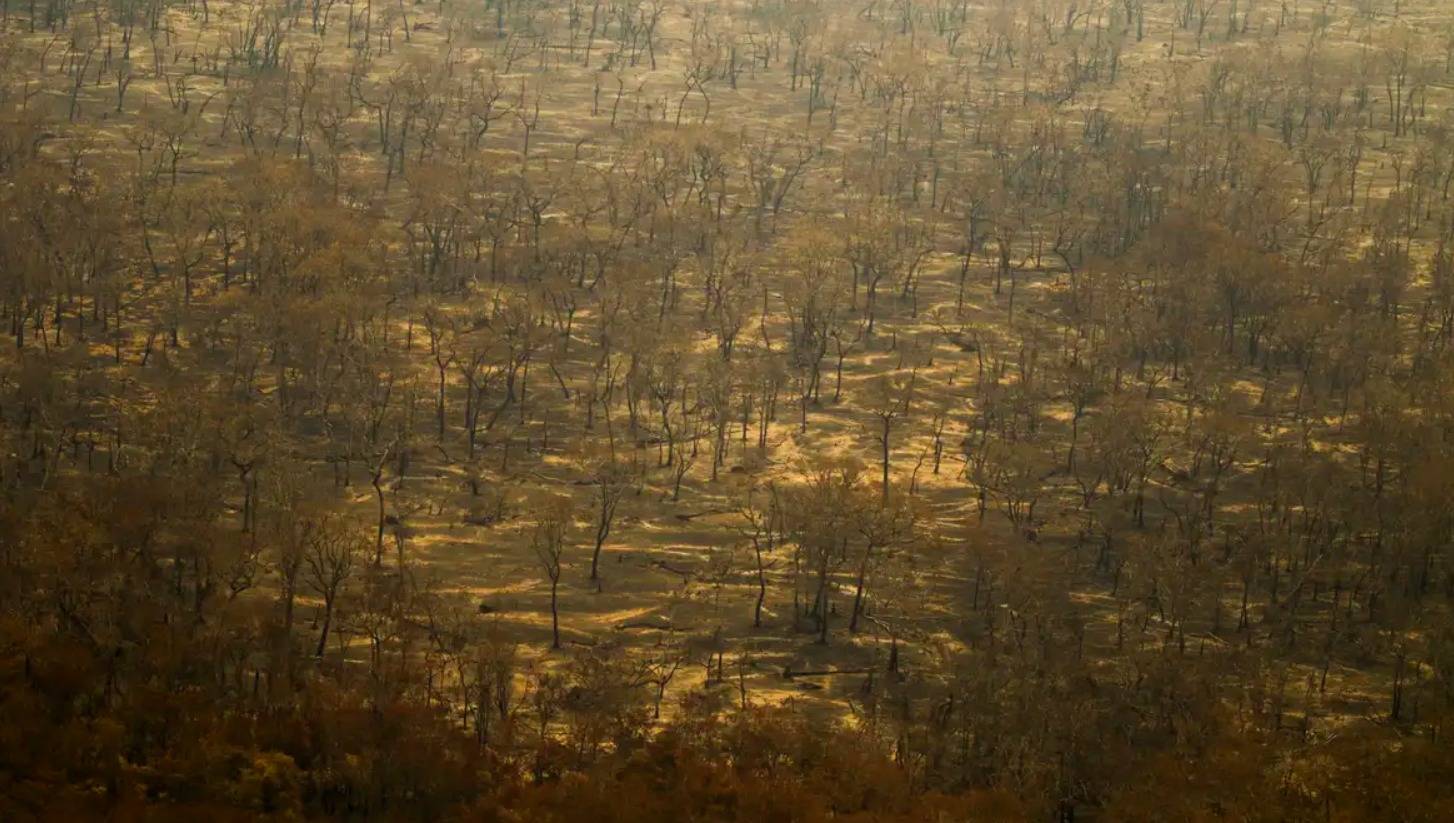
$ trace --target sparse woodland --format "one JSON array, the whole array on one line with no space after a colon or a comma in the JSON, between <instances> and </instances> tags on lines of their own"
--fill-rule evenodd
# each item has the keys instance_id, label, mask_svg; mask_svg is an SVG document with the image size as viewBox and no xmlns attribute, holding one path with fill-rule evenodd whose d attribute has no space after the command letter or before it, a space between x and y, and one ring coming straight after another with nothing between
<instances>
[{"instance_id":1,"label":"sparse woodland","mask_svg":"<svg viewBox=\"0 0 1454 823\"><path fill-rule=\"evenodd\" d=\"M6 820L307 818L469 820L1107 820L1446 821L1454 816L1454 6L1429 0L0 0L0 817Z\"/></svg>"}]
</instances>

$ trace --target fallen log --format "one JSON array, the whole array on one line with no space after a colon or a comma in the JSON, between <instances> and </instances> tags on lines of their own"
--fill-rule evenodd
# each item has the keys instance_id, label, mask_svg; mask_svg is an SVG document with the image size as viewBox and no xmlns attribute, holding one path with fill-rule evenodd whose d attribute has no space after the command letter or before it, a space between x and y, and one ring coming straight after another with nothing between
<instances>
[{"instance_id":1,"label":"fallen log","mask_svg":"<svg viewBox=\"0 0 1454 823\"><path fill-rule=\"evenodd\" d=\"M675 574L681 577L685 585L695 573L696 571L679 569L670 565L664 561L657 560L652 562L652 566L660 569L669 573Z\"/></svg>"},{"instance_id":2,"label":"fallen log","mask_svg":"<svg viewBox=\"0 0 1454 823\"><path fill-rule=\"evenodd\" d=\"M668 625L644 621L634 621L616 625L616 630L634 630L638 629L664 631L670 632L685 631L689 629Z\"/></svg>"},{"instance_id":3,"label":"fallen log","mask_svg":"<svg viewBox=\"0 0 1454 823\"><path fill-rule=\"evenodd\" d=\"M788 667L783 670L782 677L789 680L799 677L811 677L840 675L871 674L876 672L877 668L845 669L847 670L834 669L795 671Z\"/></svg>"},{"instance_id":4,"label":"fallen log","mask_svg":"<svg viewBox=\"0 0 1454 823\"><path fill-rule=\"evenodd\" d=\"M730 513L733 510L727 509L710 509L699 512L691 513L681 513L674 515L675 519L682 521L690 521L697 518L710 515Z\"/></svg>"}]
</instances>

